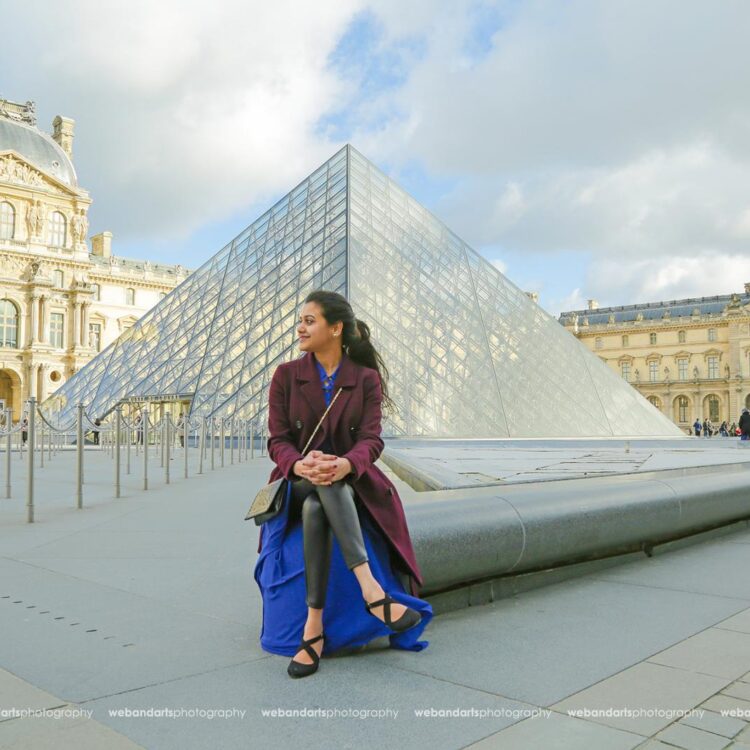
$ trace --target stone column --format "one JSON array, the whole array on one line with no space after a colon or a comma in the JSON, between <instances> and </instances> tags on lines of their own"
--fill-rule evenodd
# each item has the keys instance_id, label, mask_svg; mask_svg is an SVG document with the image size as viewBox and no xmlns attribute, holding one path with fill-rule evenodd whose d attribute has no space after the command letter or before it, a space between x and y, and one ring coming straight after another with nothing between
<instances>
[{"instance_id":1,"label":"stone column","mask_svg":"<svg viewBox=\"0 0 750 750\"><path fill-rule=\"evenodd\" d=\"M90 303L86 302L82 306L83 315L82 319L81 338L82 342L84 346L89 346L89 321Z\"/></svg>"},{"instance_id":2,"label":"stone column","mask_svg":"<svg viewBox=\"0 0 750 750\"><path fill-rule=\"evenodd\" d=\"M47 398L47 389L48 373L51 366L47 363L42 363L39 368L40 372L39 383L39 390L38 399L40 403Z\"/></svg>"},{"instance_id":3,"label":"stone column","mask_svg":"<svg viewBox=\"0 0 750 750\"><path fill-rule=\"evenodd\" d=\"M30 363L28 366L28 385L26 389L26 398L33 396L38 397L38 373L39 363Z\"/></svg>"},{"instance_id":4,"label":"stone column","mask_svg":"<svg viewBox=\"0 0 750 750\"><path fill-rule=\"evenodd\" d=\"M48 320L49 314L49 298L44 294L40 299L40 312L41 330L40 341L43 343L49 343L49 324Z\"/></svg>"},{"instance_id":5,"label":"stone column","mask_svg":"<svg viewBox=\"0 0 750 750\"><path fill-rule=\"evenodd\" d=\"M76 347L80 346L80 335L81 327L80 323L81 317L81 302L75 302L74 305L73 337L73 346Z\"/></svg>"},{"instance_id":6,"label":"stone column","mask_svg":"<svg viewBox=\"0 0 750 750\"><path fill-rule=\"evenodd\" d=\"M35 344L38 340L38 302L39 296L35 294L32 294L30 300L30 326L31 328L29 340L30 345Z\"/></svg>"}]
</instances>

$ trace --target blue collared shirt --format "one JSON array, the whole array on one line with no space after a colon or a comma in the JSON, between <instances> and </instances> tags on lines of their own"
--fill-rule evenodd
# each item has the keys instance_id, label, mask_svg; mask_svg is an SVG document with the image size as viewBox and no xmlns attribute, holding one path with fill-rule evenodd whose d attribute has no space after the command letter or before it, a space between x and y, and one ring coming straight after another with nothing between
<instances>
[{"instance_id":1,"label":"blue collared shirt","mask_svg":"<svg viewBox=\"0 0 750 750\"><path fill-rule=\"evenodd\" d=\"M335 379L341 365L340 363L334 372L329 377L324 368L316 358L315 361L320 377L326 403L326 407L330 406Z\"/></svg>"},{"instance_id":2,"label":"blue collared shirt","mask_svg":"<svg viewBox=\"0 0 750 750\"><path fill-rule=\"evenodd\" d=\"M315 361L320 377L326 404L326 408L330 405L334 388L336 376L340 368L340 364L333 373L329 376L326 372L324 368L316 358ZM327 436L323 443L318 449L331 454L335 453L328 437Z\"/></svg>"}]
</instances>

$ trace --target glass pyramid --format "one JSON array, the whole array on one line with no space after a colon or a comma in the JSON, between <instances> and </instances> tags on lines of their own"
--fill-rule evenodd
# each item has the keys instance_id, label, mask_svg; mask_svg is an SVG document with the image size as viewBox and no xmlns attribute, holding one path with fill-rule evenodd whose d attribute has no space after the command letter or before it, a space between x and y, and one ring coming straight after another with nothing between
<instances>
[{"instance_id":1,"label":"glass pyramid","mask_svg":"<svg viewBox=\"0 0 750 750\"><path fill-rule=\"evenodd\" d=\"M267 389L277 364L300 356L296 338L296 321L305 295L317 287L338 291L349 299L357 316L367 322L390 373L389 392L399 409L383 421L383 436L493 437L682 436L679 429L502 274L351 146L345 146L146 313L138 322L66 382L41 406L47 418L63 426L75 421L75 405L81 400L90 415L106 416L120 400L171 395L192 398L190 416L233 416L267 423Z\"/></svg>"}]
</instances>

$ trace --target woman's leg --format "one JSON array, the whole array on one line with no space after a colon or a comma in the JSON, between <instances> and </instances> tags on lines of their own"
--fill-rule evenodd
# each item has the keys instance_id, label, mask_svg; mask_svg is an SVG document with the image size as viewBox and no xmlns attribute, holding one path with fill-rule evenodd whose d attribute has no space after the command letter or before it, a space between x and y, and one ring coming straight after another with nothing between
<instances>
[{"instance_id":1,"label":"woman's leg","mask_svg":"<svg viewBox=\"0 0 750 750\"><path fill-rule=\"evenodd\" d=\"M385 593L380 584L371 572L356 507L354 489L347 483L341 480L328 485L319 485L315 486L323 508L340 547L347 566L356 576L366 602L376 601L384 597ZM393 603L390 610L391 618L396 621L408 609L404 605ZM385 622L384 609L383 604L369 610L377 617Z\"/></svg>"},{"instance_id":2,"label":"woman's leg","mask_svg":"<svg viewBox=\"0 0 750 750\"><path fill-rule=\"evenodd\" d=\"M305 640L319 635L323 631L322 618L329 575L332 546L331 528L316 492L316 486L305 479L293 481L291 501L294 507L289 510L293 521L299 506L303 529L303 553L305 562L306 602L308 606L308 613L302 636ZM313 660L305 649L301 649L292 659L304 664L312 664ZM325 641L319 640L310 646L320 655Z\"/></svg>"},{"instance_id":3,"label":"woman's leg","mask_svg":"<svg viewBox=\"0 0 750 750\"><path fill-rule=\"evenodd\" d=\"M308 607L322 611L325 603L332 548L332 537L331 528L318 496L313 491L305 498L302 508L303 543L306 583L306 603Z\"/></svg>"}]
</instances>

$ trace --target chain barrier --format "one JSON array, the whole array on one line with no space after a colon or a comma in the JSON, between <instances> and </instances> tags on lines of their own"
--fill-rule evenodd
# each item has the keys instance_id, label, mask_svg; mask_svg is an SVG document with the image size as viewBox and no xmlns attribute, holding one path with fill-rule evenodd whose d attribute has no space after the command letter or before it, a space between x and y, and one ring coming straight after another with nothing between
<instances>
[{"instance_id":1,"label":"chain barrier","mask_svg":"<svg viewBox=\"0 0 750 750\"><path fill-rule=\"evenodd\" d=\"M122 413L122 404L118 404L107 419L93 418L81 403L76 405L76 419L66 426L55 425L46 417L33 396L23 403L20 419L13 425L11 408L0 410L0 444L5 450L6 498L12 498L12 479L11 464L14 436L19 460L27 460L26 491L27 523L34 522L35 509L34 500L36 458L38 454L38 468L45 469L45 449L48 463L63 449L74 446L76 455L75 492L77 509L83 508L85 478L84 451L87 435L93 433L93 438L89 443L113 459L114 498L121 498L121 466L122 450L125 446L125 468L127 476L131 474L131 448L142 457L144 491L148 490L149 453L159 455L165 483L170 484L173 477L170 464L181 450L183 461L183 478L189 479L189 457L191 450L198 450L198 475L203 474L210 454L210 468L214 470L218 461L220 467L225 467L225 455L228 449L230 465L255 458L255 441L260 439L260 457L265 455L265 426L258 430L257 421L231 417L181 415L176 421L168 410L157 421L153 421L146 407L127 416Z\"/></svg>"}]
</instances>

